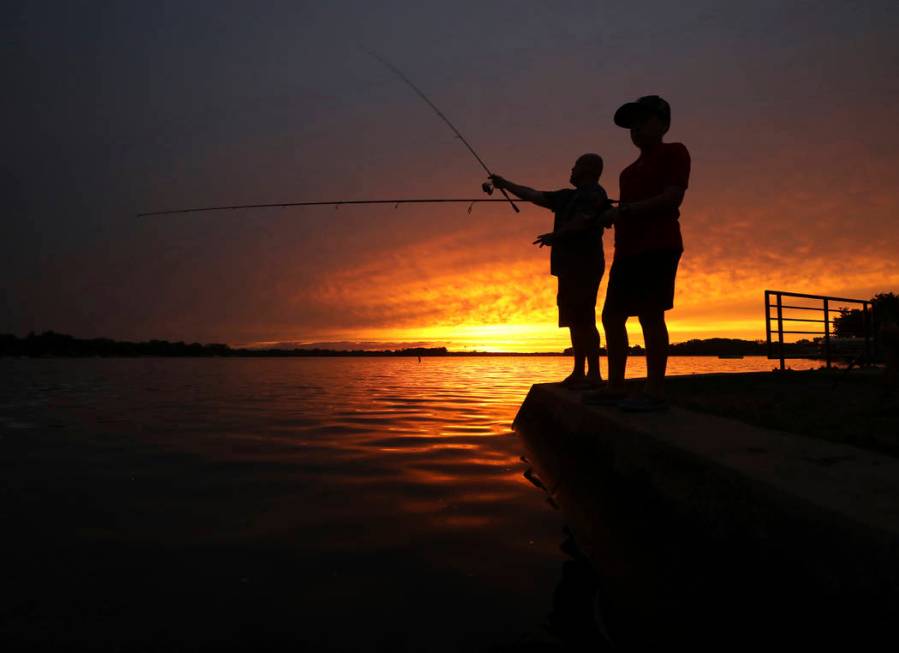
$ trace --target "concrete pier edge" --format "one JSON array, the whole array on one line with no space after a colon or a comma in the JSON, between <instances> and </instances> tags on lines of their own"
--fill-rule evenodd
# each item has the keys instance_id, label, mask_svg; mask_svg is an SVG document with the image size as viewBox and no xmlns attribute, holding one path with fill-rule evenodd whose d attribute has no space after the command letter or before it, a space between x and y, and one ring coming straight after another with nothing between
<instances>
[{"instance_id":1,"label":"concrete pier edge","mask_svg":"<svg viewBox=\"0 0 899 653\"><path fill-rule=\"evenodd\" d=\"M536 384L531 388L512 425L523 439L541 479L586 541L592 500L584 497L591 480L582 478L577 489L567 477L573 459L582 472L595 473L595 483L620 496L608 498L638 510L652 503L654 510L694 536L725 544L730 543L777 568L795 571L795 579L838 601L864 606L888 619L899 614L899 460L860 449L752 426L738 421L672 407L668 412L629 415L614 407L589 406L581 402L581 395L552 384Z\"/></svg>"}]
</instances>

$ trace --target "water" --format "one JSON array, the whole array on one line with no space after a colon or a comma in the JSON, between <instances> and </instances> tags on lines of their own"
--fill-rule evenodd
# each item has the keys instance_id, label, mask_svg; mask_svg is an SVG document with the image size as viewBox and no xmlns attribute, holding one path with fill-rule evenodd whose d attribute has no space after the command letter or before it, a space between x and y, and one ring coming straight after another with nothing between
<instances>
[{"instance_id":1,"label":"water","mask_svg":"<svg viewBox=\"0 0 899 653\"><path fill-rule=\"evenodd\" d=\"M0 514L9 526L4 542L6 595L0 604L0 631L13 641L98 650L285 646L355 650L509 650L547 638L546 621L557 617L563 566L572 564L559 549L564 538L561 518L523 477L520 445L509 426L531 383L564 378L571 362L563 357L407 358L0 360ZM670 373L771 370L776 363L760 358L677 357L670 360ZM644 359L633 358L629 372L642 375ZM794 361L793 367L815 367L818 363Z\"/></svg>"}]
</instances>

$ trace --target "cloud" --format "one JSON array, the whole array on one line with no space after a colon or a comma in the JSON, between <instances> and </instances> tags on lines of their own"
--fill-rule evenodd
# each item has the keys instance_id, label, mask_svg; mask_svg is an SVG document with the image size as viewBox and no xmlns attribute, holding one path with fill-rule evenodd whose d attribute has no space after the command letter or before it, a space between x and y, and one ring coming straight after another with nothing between
<instances>
[{"instance_id":1,"label":"cloud","mask_svg":"<svg viewBox=\"0 0 899 653\"><path fill-rule=\"evenodd\" d=\"M339 332L345 336L395 339L402 333L404 339L497 348L556 349L567 346L567 331L556 328L555 280L548 275L546 256L521 247L470 246L490 231L486 228L452 235L432 242L420 243L339 271L324 284L297 293L291 300L309 307L309 314L342 316ZM769 289L866 298L876 292L899 286L899 271L888 257L857 253L833 258L811 254L811 246L802 242L798 252L742 250L728 244L703 250L700 245L687 250L679 270L675 310L668 315L674 340L716 336L764 338L763 291ZM643 340L635 319L630 323L635 343ZM606 278L600 290L599 309L606 284Z\"/></svg>"}]
</instances>

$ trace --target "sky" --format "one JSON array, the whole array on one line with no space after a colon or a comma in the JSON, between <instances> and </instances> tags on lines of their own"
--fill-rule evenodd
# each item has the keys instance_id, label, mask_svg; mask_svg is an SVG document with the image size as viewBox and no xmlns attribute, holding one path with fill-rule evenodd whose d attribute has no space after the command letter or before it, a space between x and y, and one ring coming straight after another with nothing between
<instances>
[{"instance_id":1,"label":"sky","mask_svg":"<svg viewBox=\"0 0 899 653\"><path fill-rule=\"evenodd\" d=\"M675 308L667 314L672 341L712 337L765 338L763 290L771 289L862 298L899 289L899 39L899 6L894 2L535 2L335 2L4 2L0 8L3 89L0 176L0 334L52 330L84 337L180 340L248 345L273 342L352 348L390 348L415 345L499 351L557 351L568 344L567 330L558 328L548 250L532 246L535 235L551 230L552 214L532 205L517 214L504 204L358 207L250 210L136 218L137 212L207 205L324 200L482 196L483 169L432 110L364 49L375 50L403 70L457 126L494 172L537 189L566 188L571 163L582 152L600 152L606 163L601 183L617 198L619 172L638 157L627 132L611 123L616 107L645 94L661 94L673 107L668 141L685 143L692 155L692 178L680 213L685 249L678 275ZM642 342L638 322L630 320L632 342ZM606 259L612 260L613 236L605 233Z\"/></svg>"}]
</instances>

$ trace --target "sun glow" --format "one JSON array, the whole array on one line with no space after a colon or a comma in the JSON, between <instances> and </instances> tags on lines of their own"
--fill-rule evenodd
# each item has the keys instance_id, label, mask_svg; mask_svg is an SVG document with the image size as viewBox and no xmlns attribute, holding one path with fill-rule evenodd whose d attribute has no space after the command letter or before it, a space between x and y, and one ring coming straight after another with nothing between
<instances>
[{"instance_id":1,"label":"sun glow","mask_svg":"<svg viewBox=\"0 0 899 653\"><path fill-rule=\"evenodd\" d=\"M375 342L414 342L427 343L426 346L445 346L452 351L527 352L558 352L570 345L567 330L560 330L553 325L539 324L470 324L438 325L423 327L369 330L354 333L359 339Z\"/></svg>"},{"instance_id":2,"label":"sun glow","mask_svg":"<svg viewBox=\"0 0 899 653\"><path fill-rule=\"evenodd\" d=\"M379 256L364 256L319 278L304 279L285 294L283 323L258 326L257 333L271 334L276 341L340 349L397 349L407 347L445 347L451 351L514 352L560 352L570 346L568 329L557 327L556 280L548 274L547 252L530 246L533 228L488 220L435 238L407 243ZM899 286L899 271L889 256L878 250L835 251L811 257L801 252L788 255L768 249L737 247L732 238L724 239L697 217L698 225L687 230L688 247L678 270L675 308L666 315L672 343L699 338L737 338L757 341L765 338L763 295L765 288L863 298ZM627 322L631 345L643 345L642 330L636 317ZM609 261L597 301L597 323L604 343L600 314L608 280ZM611 237L606 237L606 255L611 260ZM830 258L839 258L839 267Z\"/></svg>"}]
</instances>

